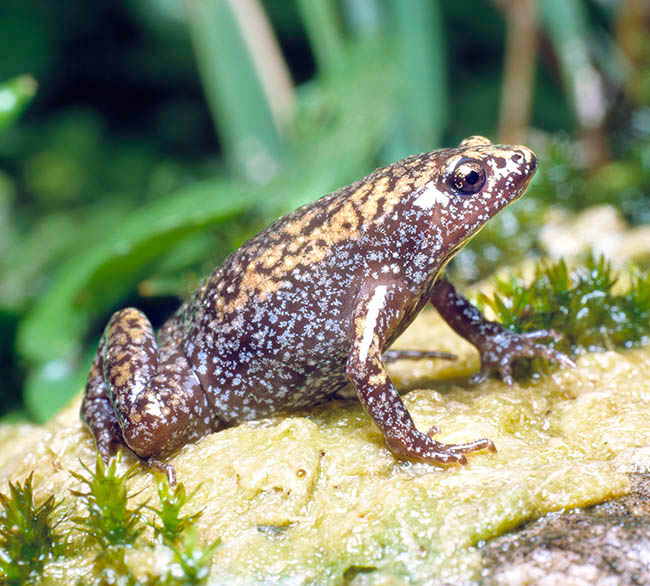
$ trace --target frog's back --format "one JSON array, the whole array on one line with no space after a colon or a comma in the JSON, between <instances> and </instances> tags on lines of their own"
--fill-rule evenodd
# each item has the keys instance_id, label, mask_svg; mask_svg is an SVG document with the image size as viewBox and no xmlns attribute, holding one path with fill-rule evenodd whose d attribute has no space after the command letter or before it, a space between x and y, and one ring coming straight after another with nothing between
<instances>
[{"instance_id":1,"label":"frog's back","mask_svg":"<svg viewBox=\"0 0 650 586\"><path fill-rule=\"evenodd\" d=\"M344 366L349 346L349 319L357 293L357 285L365 266L365 250L361 240L365 231L399 202L400 194L417 188L422 166L431 161L431 154L415 156L376 171L367 177L304 206L277 221L248 241L213 272L183 313L186 319L184 349L206 390L226 420L252 418L283 408L294 408L309 404L334 392L347 383Z\"/></svg>"},{"instance_id":2,"label":"frog's back","mask_svg":"<svg viewBox=\"0 0 650 586\"><path fill-rule=\"evenodd\" d=\"M366 177L299 208L292 213L278 220L249 240L238 250L227 258L223 265L214 272L208 280L215 287L205 293L214 299L215 306L226 316L242 303L247 303L252 296L263 297L285 285L287 276L294 271L301 274L316 271L328 257L335 257L339 249L348 250L352 244L358 241L366 229L376 224L379 218L388 214L398 204L403 195L423 187L437 162L431 152L412 156L397 163L377 170Z\"/></svg>"}]
</instances>

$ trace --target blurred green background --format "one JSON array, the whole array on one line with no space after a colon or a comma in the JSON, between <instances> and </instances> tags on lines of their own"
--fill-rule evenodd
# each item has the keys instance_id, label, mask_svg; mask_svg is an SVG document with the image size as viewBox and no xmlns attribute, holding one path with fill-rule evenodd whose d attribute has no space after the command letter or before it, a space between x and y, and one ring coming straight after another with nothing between
<instances>
[{"instance_id":1,"label":"blurred green background","mask_svg":"<svg viewBox=\"0 0 650 586\"><path fill-rule=\"evenodd\" d=\"M557 204L575 212L595 203L615 204L631 224L650 223L650 9L646 0L473 0L465 2L426 0L114 0L74 1L26 0L0 3L0 412L4 419L47 419L81 389L98 339L111 312L128 304L142 308L158 327L208 272L237 246L277 216L407 154L455 144L470 134L482 134L503 142L525 142L537 151L542 165L529 195L493 220L450 269L462 283L479 280L501 263L515 264L536 247L544 210Z\"/></svg>"}]
</instances>

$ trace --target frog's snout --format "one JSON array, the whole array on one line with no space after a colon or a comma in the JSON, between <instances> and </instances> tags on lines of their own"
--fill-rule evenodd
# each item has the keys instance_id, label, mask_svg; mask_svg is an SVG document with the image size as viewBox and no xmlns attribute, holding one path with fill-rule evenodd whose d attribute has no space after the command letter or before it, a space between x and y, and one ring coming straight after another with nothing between
<instances>
[{"instance_id":1,"label":"frog's snout","mask_svg":"<svg viewBox=\"0 0 650 586\"><path fill-rule=\"evenodd\" d=\"M528 171L528 173L532 175L535 171L537 167L537 158L534 152L530 149L523 146L519 146L514 151L511 157L512 161Z\"/></svg>"},{"instance_id":2,"label":"frog's snout","mask_svg":"<svg viewBox=\"0 0 650 586\"><path fill-rule=\"evenodd\" d=\"M537 158L534 152L530 149L524 146L517 146L511 148L507 158L508 160L507 167L510 172L511 184L515 188L515 192L511 194L510 201L521 197L535 174L537 166Z\"/></svg>"}]
</instances>

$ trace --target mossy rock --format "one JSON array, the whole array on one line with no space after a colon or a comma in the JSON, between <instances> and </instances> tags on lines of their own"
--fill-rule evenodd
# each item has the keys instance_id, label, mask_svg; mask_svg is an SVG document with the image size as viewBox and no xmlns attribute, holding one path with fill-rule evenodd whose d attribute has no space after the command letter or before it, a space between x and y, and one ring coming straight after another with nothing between
<instances>
[{"instance_id":1,"label":"mossy rock","mask_svg":"<svg viewBox=\"0 0 650 586\"><path fill-rule=\"evenodd\" d=\"M646 466L650 439L650 348L587 354L578 359L578 369L556 369L534 381L507 386L495 378L473 388L465 380L479 366L475 349L459 338L432 312L424 312L399 341L399 348L433 348L456 353L458 361L397 362L389 369L419 429L440 428L439 441L461 442L484 437L493 438L499 452L471 454L467 467L401 463L385 447L380 433L355 400L330 401L313 409L231 427L185 447L170 460L188 493L197 492L187 506L188 512L204 511L195 524L203 544L221 540L213 555L208 584L381 584L458 583L478 578L482 569L481 546L513 528L552 511L592 505L625 494L630 489L626 470ZM96 579L98 551L81 532L73 531L72 517L84 514L83 501L69 492L81 487L70 471L85 474L81 462L93 469L96 455L93 440L78 418L79 398L47 425L3 425L0 429L0 491L6 492L7 481L22 481L32 472L36 501L51 495L63 500L60 511L65 517L57 530L70 536L66 557L46 563L43 584L92 583ZM165 572L173 560L169 550L155 541L149 528L125 554L123 569L142 581ZM157 505L156 479L150 470L141 465L128 484L133 504ZM126 452L120 465L125 470L138 461ZM142 509L143 517L151 519L155 513Z\"/></svg>"}]
</instances>

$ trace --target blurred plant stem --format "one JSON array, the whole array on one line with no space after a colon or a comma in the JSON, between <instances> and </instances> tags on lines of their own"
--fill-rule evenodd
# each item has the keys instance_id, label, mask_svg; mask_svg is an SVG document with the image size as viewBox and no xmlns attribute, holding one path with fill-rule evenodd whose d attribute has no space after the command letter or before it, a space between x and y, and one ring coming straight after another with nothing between
<instances>
[{"instance_id":1,"label":"blurred plant stem","mask_svg":"<svg viewBox=\"0 0 650 586\"><path fill-rule=\"evenodd\" d=\"M255 183L263 183L269 180L277 170L282 149L281 128L291 113L293 106L293 93L286 68L272 31L258 0L185 0L187 20L196 55L202 82L215 124L221 139L225 156L235 174Z\"/></svg>"},{"instance_id":2,"label":"blurred plant stem","mask_svg":"<svg viewBox=\"0 0 650 586\"><path fill-rule=\"evenodd\" d=\"M501 89L501 98L499 118L499 140L507 144L517 144L526 142L528 133L532 103L538 40L538 28L536 6L533 0L494 0L502 10L507 24L504 71Z\"/></svg>"},{"instance_id":3,"label":"blurred plant stem","mask_svg":"<svg viewBox=\"0 0 650 586\"><path fill-rule=\"evenodd\" d=\"M383 20L383 9L379 0L343 0L343 10L346 22L350 29L360 36L369 35L375 35L380 34Z\"/></svg>"},{"instance_id":4,"label":"blurred plant stem","mask_svg":"<svg viewBox=\"0 0 650 586\"><path fill-rule=\"evenodd\" d=\"M586 6L583 0L542 0L539 4L543 23L553 45L556 57L559 62L563 82L580 129L585 158L588 165L594 167L609 161L609 149L603 127L608 106L602 77L591 63L589 45L589 29Z\"/></svg>"},{"instance_id":5,"label":"blurred plant stem","mask_svg":"<svg viewBox=\"0 0 650 586\"><path fill-rule=\"evenodd\" d=\"M339 17L337 1L333 0L297 0L296 4L303 20L317 66L321 73L327 74L339 65L344 56L343 33Z\"/></svg>"},{"instance_id":6,"label":"blurred plant stem","mask_svg":"<svg viewBox=\"0 0 650 586\"><path fill-rule=\"evenodd\" d=\"M448 87L446 65L446 44L439 3L434 0L411 0L407 2L392 0L389 5L393 20L390 26L398 43L398 64L401 82L397 118L386 148L386 158L392 161L416 152L429 151L440 146L447 121L448 99Z\"/></svg>"},{"instance_id":7,"label":"blurred plant stem","mask_svg":"<svg viewBox=\"0 0 650 586\"><path fill-rule=\"evenodd\" d=\"M627 96L634 102L641 105L650 101L650 77L649 73L650 67L650 3L646 0L621 0L618 4L618 10L615 25L616 42L627 60L628 70L625 76L624 89Z\"/></svg>"},{"instance_id":8,"label":"blurred plant stem","mask_svg":"<svg viewBox=\"0 0 650 586\"><path fill-rule=\"evenodd\" d=\"M31 101L35 94L37 89L37 82L29 75L21 75L10 80L0 85L0 130L10 125L23 111Z\"/></svg>"},{"instance_id":9,"label":"blurred plant stem","mask_svg":"<svg viewBox=\"0 0 650 586\"><path fill-rule=\"evenodd\" d=\"M229 4L238 23L266 96L277 129L281 135L293 118L295 107L295 93L289 70L269 21L259 1L255 0L229 0Z\"/></svg>"}]
</instances>

